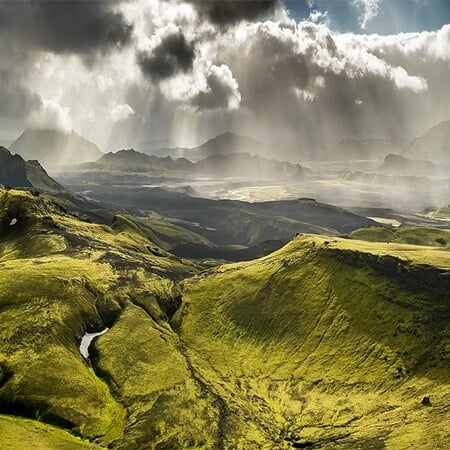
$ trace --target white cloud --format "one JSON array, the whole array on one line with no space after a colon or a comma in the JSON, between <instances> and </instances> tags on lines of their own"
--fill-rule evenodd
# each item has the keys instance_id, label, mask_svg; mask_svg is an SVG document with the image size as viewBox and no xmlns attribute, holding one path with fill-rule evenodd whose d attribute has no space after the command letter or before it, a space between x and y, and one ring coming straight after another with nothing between
<instances>
[{"instance_id":1,"label":"white cloud","mask_svg":"<svg viewBox=\"0 0 450 450\"><path fill-rule=\"evenodd\" d=\"M29 120L29 125L34 128L51 129L57 129L66 132L70 132L72 129L72 122L70 116L70 108L61 106L59 103L54 100L43 100L40 110L32 114Z\"/></svg>"},{"instance_id":2,"label":"white cloud","mask_svg":"<svg viewBox=\"0 0 450 450\"><path fill-rule=\"evenodd\" d=\"M308 138L312 141L324 135L336 140L342 134L347 136L360 134L365 137L417 132L436 122L450 118L450 94L446 86L449 73L450 49L450 24L435 32L403 33L391 36L341 33L331 30L324 14L312 13L309 20L297 24L284 10L278 9L272 20L239 23L230 28L217 28L200 18L192 3L156 0L132 0L116 4L134 25L133 45L108 52L88 64L77 55L44 53L34 54L23 73L20 84L39 98L48 99L33 119L35 124L75 130L105 147L112 130L124 140L170 139L177 130L184 128L186 137L191 132L209 135L232 126L250 129L263 140L288 138L296 143ZM144 77L136 60L138 51L154 49L163 37L181 29L187 40L195 45L195 57L191 68L158 82ZM354 0L362 10L361 24L365 26L377 13L382 1ZM6 65L12 57L4 57L0 62Z\"/></svg>"},{"instance_id":3,"label":"white cloud","mask_svg":"<svg viewBox=\"0 0 450 450\"><path fill-rule=\"evenodd\" d=\"M360 25L362 29L365 29L368 23L369 22L378 15L380 6L381 0L353 0L353 4L362 9L362 14L360 18Z\"/></svg>"},{"instance_id":4,"label":"white cloud","mask_svg":"<svg viewBox=\"0 0 450 450\"><path fill-rule=\"evenodd\" d=\"M308 18L308 21L315 23L324 23L328 25L330 24L330 20L327 11L323 12L322 12L318 10L313 10L310 14Z\"/></svg>"},{"instance_id":5,"label":"white cloud","mask_svg":"<svg viewBox=\"0 0 450 450\"><path fill-rule=\"evenodd\" d=\"M115 122L117 122L125 120L129 117L135 113L135 112L131 107L130 105L126 104L120 104L111 109L110 116L111 114L111 119Z\"/></svg>"}]
</instances>

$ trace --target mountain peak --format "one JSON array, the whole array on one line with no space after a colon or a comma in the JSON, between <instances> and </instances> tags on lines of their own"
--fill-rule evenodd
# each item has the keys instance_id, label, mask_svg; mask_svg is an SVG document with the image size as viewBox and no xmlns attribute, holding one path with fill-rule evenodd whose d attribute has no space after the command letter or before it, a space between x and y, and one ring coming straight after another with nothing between
<instances>
[{"instance_id":1,"label":"mountain peak","mask_svg":"<svg viewBox=\"0 0 450 450\"><path fill-rule=\"evenodd\" d=\"M69 133L55 129L46 129L30 128L25 130L11 146L10 148L13 152L21 155L27 160L37 160L48 169L54 169L59 166L97 160L102 154L96 145L80 136L73 131Z\"/></svg>"}]
</instances>

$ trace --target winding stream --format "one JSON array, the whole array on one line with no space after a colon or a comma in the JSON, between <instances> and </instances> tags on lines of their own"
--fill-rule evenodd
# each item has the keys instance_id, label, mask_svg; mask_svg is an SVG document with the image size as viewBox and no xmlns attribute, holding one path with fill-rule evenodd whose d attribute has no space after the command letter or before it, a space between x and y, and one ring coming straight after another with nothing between
<instances>
[{"instance_id":1,"label":"winding stream","mask_svg":"<svg viewBox=\"0 0 450 450\"><path fill-rule=\"evenodd\" d=\"M101 335L105 333L110 329L106 328L102 330L103 331L92 333L85 333L85 334L82 338L79 348L79 350L82 356L87 360L89 360L89 348L94 338Z\"/></svg>"}]
</instances>

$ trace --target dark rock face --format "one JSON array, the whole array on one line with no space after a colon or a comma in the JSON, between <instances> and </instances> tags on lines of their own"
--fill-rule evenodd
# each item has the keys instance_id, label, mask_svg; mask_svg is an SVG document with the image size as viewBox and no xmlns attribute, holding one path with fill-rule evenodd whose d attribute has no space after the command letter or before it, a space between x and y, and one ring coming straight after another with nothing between
<instances>
[{"instance_id":1,"label":"dark rock face","mask_svg":"<svg viewBox=\"0 0 450 450\"><path fill-rule=\"evenodd\" d=\"M0 147L0 184L2 184L20 187L30 187L32 186L27 177L26 170L26 164L22 157L18 155L12 155L5 147Z\"/></svg>"}]
</instances>

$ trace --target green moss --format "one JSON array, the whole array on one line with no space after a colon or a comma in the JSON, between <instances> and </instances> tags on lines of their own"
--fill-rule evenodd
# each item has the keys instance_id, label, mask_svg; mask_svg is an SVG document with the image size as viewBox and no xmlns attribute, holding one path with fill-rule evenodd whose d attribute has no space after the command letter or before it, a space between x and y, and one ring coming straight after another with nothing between
<instances>
[{"instance_id":1,"label":"green moss","mask_svg":"<svg viewBox=\"0 0 450 450\"><path fill-rule=\"evenodd\" d=\"M291 448L309 444L326 448L441 448L448 442L450 425L446 408L450 402L448 382L450 339L448 284L450 263L448 247L408 245L401 242L373 242L333 237L301 236L271 255L255 261L218 267L178 284L180 279L198 273L202 267L170 256L160 243L149 240L151 227L128 217L117 219L114 227L85 222L64 212L48 198L36 198L26 192L10 191L6 197L0 190L0 218L6 225L10 214L19 212L26 220L0 241L0 405L11 417L0 416L0 447L24 449L18 435L29 448L77 448L90 445L62 431L61 427L101 445L119 449L252 448ZM84 332L111 328L91 345L92 367L80 356L78 345ZM419 240L440 238L425 231ZM423 397L431 397L431 408L420 403ZM385 238L385 230L368 231ZM40 421L18 418L11 415L25 415Z\"/></svg>"},{"instance_id":2,"label":"green moss","mask_svg":"<svg viewBox=\"0 0 450 450\"><path fill-rule=\"evenodd\" d=\"M430 214L431 216L432 217L436 219L449 220L450 218L450 205L448 205L440 208L436 211Z\"/></svg>"},{"instance_id":3,"label":"green moss","mask_svg":"<svg viewBox=\"0 0 450 450\"><path fill-rule=\"evenodd\" d=\"M0 448L7 450L82 450L95 449L99 447L88 442L85 442L55 427L45 425L37 421L22 418L0 415Z\"/></svg>"},{"instance_id":4,"label":"green moss","mask_svg":"<svg viewBox=\"0 0 450 450\"><path fill-rule=\"evenodd\" d=\"M121 434L124 418L124 412L111 396L106 385L98 379L81 357L78 350L78 341L86 329L86 324L101 324L101 319L96 311L91 286L101 289L108 278L108 268L104 266L102 274L98 266L64 259L37 266L26 262L17 267L11 262L5 264L0 274L0 359L6 360L13 377L0 389L0 400L12 411L34 417L72 429L84 436L108 442ZM20 276L25 272L27 277Z\"/></svg>"},{"instance_id":5,"label":"green moss","mask_svg":"<svg viewBox=\"0 0 450 450\"><path fill-rule=\"evenodd\" d=\"M214 405L214 398L202 391L197 381L193 378L188 365L179 347L177 338L166 323L158 323L153 320L140 308L129 304L110 330L96 341L94 362L96 369L108 383L127 408L129 419L123 438L115 443L119 448L130 449L139 449L150 442L157 448L214 448L216 442L218 410Z\"/></svg>"},{"instance_id":6,"label":"green moss","mask_svg":"<svg viewBox=\"0 0 450 450\"><path fill-rule=\"evenodd\" d=\"M391 242L414 245L441 247L447 247L450 243L450 230L427 227L412 227L402 226L394 229L388 229L384 227L369 227L356 230L350 234L350 238L359 240L363 240L373 242Z\"/></svg>"},{"instance_id":7,"label":"green moss","mask_svg":"<svg viewBox=\"0 0 450 450\"><path fill-rule=\"evenodd\" d=\"M389 442L389 436L403 426L409 431L402 439L402 445L413 445L416 440L426 441L426 432L422 429L412 432L414 421L450 423L442 409L425 410L419 406L422 398L428 391L442 407L449 399L446 374L450 368L447 284L431 289L425 277L421 285L408 283L409 260L431 263L437 258L446 266L450 254L434 250L437 256L418 255L414 247L363 243L338 239L330 242L318 237L297 238L278 252L254 262L222 266L208 276L187 281L182 308L175 319L188 355L196 368L222 398L230 412L225 426L231 428L225 439L229 447L247 448L257 439L260 446L276 446L275 437L296 442L332 442L340 436L349 434L347 448L357 448L357 436L366 441L373 439ZM385 251L398 256L404 269L384 272L383 265L391 268L392 258L383 256ZM439 448L448 432L430 436L425 448Z\"/></svg>"}]
</instances>

